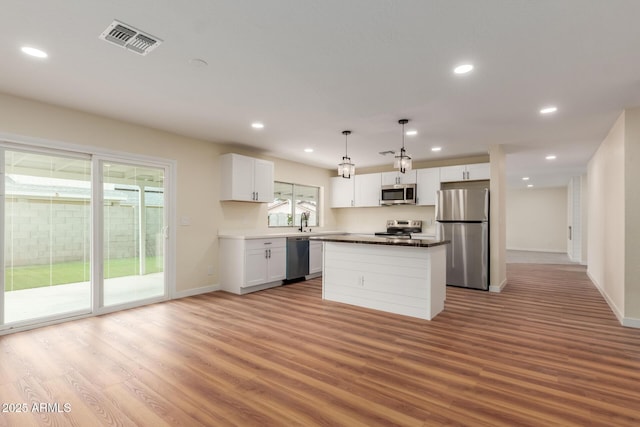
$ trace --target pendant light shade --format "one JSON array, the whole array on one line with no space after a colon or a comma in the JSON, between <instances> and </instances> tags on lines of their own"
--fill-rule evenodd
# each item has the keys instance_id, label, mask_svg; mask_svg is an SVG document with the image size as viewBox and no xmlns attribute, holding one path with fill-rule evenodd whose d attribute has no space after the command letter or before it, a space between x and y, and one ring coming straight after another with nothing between
<instances>
[{"instance_id":1,"label":"pendant light shade","mask_svg":"<svg viewBox=\"0 0 640 427\"><path fill-rule=\"evenodd\" d=\"M402 147L399 152L395 152L394 167L398 169L400 173L404 173L412 169L412 160L410 155L406 153L404 145L404 135L405 137L404 125L410 121L407 119L401 119L398 123L402 125Z\"/></svg>"},{"instance_id":2,"label":"pendant light shade","mask_svg":"<svg viewBox=\"0 0 640 427\"><path fill-rule=\"evenodd\" d=\"M342 162L338 166L338 175L344 177L342 178L350 179L352 175L355 175L355 164L351 162L350 156L348 158L347 147L347 141L348 135L350 135L352 131L346 130L341 133L345 136L345 156L342 157Z\"/></svg>"}]
</instances>

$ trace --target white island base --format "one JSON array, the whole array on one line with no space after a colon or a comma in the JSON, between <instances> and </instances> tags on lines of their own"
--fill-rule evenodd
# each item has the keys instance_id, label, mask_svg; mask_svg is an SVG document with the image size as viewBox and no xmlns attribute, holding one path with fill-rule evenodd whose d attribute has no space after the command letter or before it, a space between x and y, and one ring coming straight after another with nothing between
<instances>
[{"instance_id":1,"label":"white island base","mask_svg":"<svg viewBox=\"0 0 640 427\"><path fill-rule=\"evenodd\" d=\"M322 299L430 320L443 310L446 294L446 245L426 247L409 247L401 246L331 242L325 241L324 246Z\"/></svg>"}]
</instances>

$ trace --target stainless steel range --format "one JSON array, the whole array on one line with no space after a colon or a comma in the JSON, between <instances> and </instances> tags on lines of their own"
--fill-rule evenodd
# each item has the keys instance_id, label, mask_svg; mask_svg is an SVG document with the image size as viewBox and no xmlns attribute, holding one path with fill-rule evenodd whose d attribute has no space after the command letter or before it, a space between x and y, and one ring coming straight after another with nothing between
<instances>
[{"instance_id":1,"label":"stainless steel range","mask_svg":"<svg viewBox=\"0 0 640 427\"><path fill-rule=\"evenodd\" d=\"M375 235L378 236L388 237L405 238L411 239L411 233L422 233L422 220L388 220L386 225L387 227L385 232L376 232Z\"/></svg>"}]
</instances>

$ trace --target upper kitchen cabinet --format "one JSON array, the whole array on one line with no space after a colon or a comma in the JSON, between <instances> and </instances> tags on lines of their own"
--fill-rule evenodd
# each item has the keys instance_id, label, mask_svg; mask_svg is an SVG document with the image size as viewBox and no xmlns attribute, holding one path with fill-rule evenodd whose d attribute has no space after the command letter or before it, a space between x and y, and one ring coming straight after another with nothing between
<instances>
[{"instance_id":1,"label":"upper kitchen cabinet","mask_svg":"<svg viewBox=\"0 0 640 427\"><path fill-rule=\"evenodd\" d=\"M354 185L354 206L359 207L367 207L380 206L381 188L381 173L373 173L371 174L363 174L355 176Z\"/></svg>"},{"instance_id":2,"label":"upper kitchen cabinet","mask_svg":"<svg viewBox=\"0 0 640 427\"><path fill-rule=\"evenodd\" d=\"M254 158L233 153L220 156L221 188L220 200L227 200L257 202L269 202L273 200L274 188L274 164L269 161Z\"/></svg>"},{"instance_id":3,"label":"upper kitchen cabinet","mask_svg":"<svg viewBox=\"0 0 640 427\"><path fill-rule=\"evenodd\" d=\"M440 191L440 168L428 168L426 169L420 169L416 170L417 174L417 178L416 193L417 197L416 204L421 205L435 205L436 201L436 194L439 189Z\"/></svg>"},{"instance_id":4,"label":"upper kitchen cabinet","mask_svg":"<svg viewBox=\"0 0 640 427\"><path fill-rule=\"evenodd\" d=\"M331 199L330 207L333 208L354 207L354 178L348 179L339 176L331 178L331 194L330 201Z\"/></svg>"},{"instance_id":5,"label":"upper kitchen cabinet","mask_svg":"<svg viewBox=\"0 0 640 427\"><path fill-rule=\"evenodd\" d=\"M382 172L382 185L407 184L417 184L417 175L416 170L412 170L403 174L397 171L389 172Z\"/></svg>"},{"instance_id":6,"label":"upper kitchen cabinet","mask_svg":"<svg viewBox=\"0 0 640 427\"><path fill-rule=\"evenodd\" d=\"M486 180L490 179L490 163L479 163L477 164L461 165L441 167L440 170L440 182L449 182L473 180Z\"/></svg>"}]
</instances>

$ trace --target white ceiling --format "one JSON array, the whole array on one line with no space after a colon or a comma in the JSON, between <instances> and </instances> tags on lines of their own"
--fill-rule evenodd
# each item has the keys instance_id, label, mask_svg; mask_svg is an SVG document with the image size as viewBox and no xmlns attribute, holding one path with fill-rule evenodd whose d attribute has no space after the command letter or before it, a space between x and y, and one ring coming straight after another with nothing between
<instances>
[{"instance_id":1,"label":"white ceiling","mask_svg":"<svg viewBox=\"0 0 640 427\"><path fill-rule=\"evenodd\" d=\"M398 119L411 119L406 129L418 129L419 135L405 138L406 149L417 161L486 153L491 144L504 144L510 186L525 186L520 177L528 175L536 186L565 185L569 176L584 173L588 161L624 107L640 106L640 0L272 0L214 0L44 1L2 0L0 18L0 91L104 115L207 140L253 147L273 156L329 168L335 167L345 152L342 131L350 128L349 153L358 168L391 163L378 152L399 149L402 135ZM134 54L97 38L115 18L164 40L148 57ZM19 49L26 44L49 52L45 60L25 56ZM463 62L473 62L476 70L465 76L453 75L452 68ZM552 103L560 109L552 116L540 116L539 109ZM206 60L208 67L196 67L189 62L195 58ZM258 131L249 127L252 121L263 121L265 128ZM543 158L552 152L558 159L550 163ZM433 145L443 146L440 154L429 151ZM308 147L315 149L310 155L302 150Z\"/></svg>"}]
</instances>

